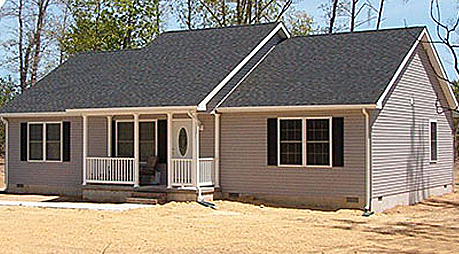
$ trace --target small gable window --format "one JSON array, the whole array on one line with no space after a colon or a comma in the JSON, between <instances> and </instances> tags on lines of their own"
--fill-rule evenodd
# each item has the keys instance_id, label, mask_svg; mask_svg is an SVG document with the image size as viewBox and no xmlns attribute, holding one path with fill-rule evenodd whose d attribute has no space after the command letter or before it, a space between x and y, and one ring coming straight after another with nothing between
<instances>
[{"instance_id":1,"label":"small gable window","mask_svg":"<svg viewBox=\"0 0 459 254\"><path fill-rule=\"evenodd\" d=\"M437 121L433 120L431 120L430 123L430 161L432 162L436 162L438 158L438 148L437 125Z\"/></svg>"}]
</instances>

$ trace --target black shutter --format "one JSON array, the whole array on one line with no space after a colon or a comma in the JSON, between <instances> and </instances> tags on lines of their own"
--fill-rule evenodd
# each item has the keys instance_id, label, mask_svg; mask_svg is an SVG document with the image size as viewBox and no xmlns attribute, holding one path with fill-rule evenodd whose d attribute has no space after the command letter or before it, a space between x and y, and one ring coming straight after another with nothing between
<instances>
[{"instance_id":1,"label":"black shutter","mask_svg":"<svg viewBox=\"0 0 459 254\"><path fill-rule=\"evenodd\" d=\"M21 138L20 145L21 143L20 151L20 155L21 161L27 161L27 136L28 134L27 123L21 123L21 131L20 140Z\"/></svg>"},{"instance_id":2,"label":"black shutter","mask_svg":"<svg viewBox=\"0 0 459 254\"><path fill-rule=\"evenodd\" d=\"M70 129L71 123L69 122L63 122L63 161L70 161L71 142L70 139Z\"/></svg>"},{"instance_id":3,"label":"black shutter","mask_svg":"<svg viewBox=\"0 0 459 254\"><path fill-rule=\"evenodd\" d=\"M268 165L276 165L277 167L277 157L278 159L277 150L278 150L277 145L277 118L270 118L272 119L268 119L268 137L267 135L268 146L267 151L268 149L267 157Z\"/></svg>"},{"instance_id":4,"label":"black shutter","mask_svg":"<svg viewBox=\"0 0 459 254\"><path fill-rule=\"evenodd\" d=\"M340 167L344 166L344 118L340 117L334 117L332 121L332 136L333 134L332 140L333 150L332 148L333 156L333 166L336 167Z\"/></svg>"},{"instance_id":5,"label":"black shutter","mask_svg":"<svg viewBox=\"0 0 459 254\"><path fill-rule=\"evenodd\" d=\"M161 163L166 163L167 161L167 120L158 120L158 162Z\"/></svg>"},{"instance_id":6,"label":"black shutter","mask_svg":"<svg viewBox=\"0 0 459 254\"><path fill-rule=\"evenodd\" d=\"M111 157L116 157L116 146L117 144L115 143L116 139L116 121L112 121L111 129L112 127L111 134L111 141L110 139L111 145Z\"/></svg>"}]
</instances>

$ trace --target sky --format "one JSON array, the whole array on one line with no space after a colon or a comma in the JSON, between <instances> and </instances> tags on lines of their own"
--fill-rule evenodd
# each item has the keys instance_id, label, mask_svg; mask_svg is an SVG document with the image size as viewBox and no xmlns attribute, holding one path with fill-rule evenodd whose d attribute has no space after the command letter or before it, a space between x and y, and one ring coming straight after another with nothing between
<instances>
[{"instance_id":1,"label":"sky","mask_svg":"<svg viewBox=\"0 0 459 254\"><path fill-rule=\"evenodd\" d=\"M436 27L430 17L430 0L386 0L381 28L395 28L400 27L426 25L433 39L436 40L437 36L435 31ZM318 7L329 0L295 0L294 8L298 10L304 11L313 18L316 26L326 27L326 20L322 17L323 13ZM458 79L454 70L454 66L451 54L445 47L437 44L436 47L442 62L450 79ZM442 15L443 20L454 19L459 12L459 0L440 0ZM176 17L169 17L166 26L166 30L175 30L180 29L180 25L176 21ZM360 26L355 30L368 30L375 29L375 20L367 24ZM0 66L0 76L7 75L9 72ZM371 1L375 7L379 5L379 0L359 0L362 1ZM2 29L8 24L0 23L0 39L2 39ZM7 53L0 50L0 55ZM4 1L5 0L0 0L0 4Z\"/></svg>"}]
</instances>

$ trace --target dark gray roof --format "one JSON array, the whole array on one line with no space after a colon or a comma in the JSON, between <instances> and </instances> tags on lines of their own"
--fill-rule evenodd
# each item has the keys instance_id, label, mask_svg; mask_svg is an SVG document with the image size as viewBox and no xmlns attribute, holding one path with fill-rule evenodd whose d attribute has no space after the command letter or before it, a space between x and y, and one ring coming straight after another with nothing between
<instances>
[{"instance_id":1,"label":"dark gray roof","mask_svg":"<svg viewBox=\"0 0 459 254\"><path fill-rule=\"evenodd\" d=\"M221 29L207 29L188 31L167 32L157 38L147 47L136 50L90 53L84 53L73 57L39 81L36 85L13 100L4 108L2 112L43 112L62 111L66 109L81 108L145 107L164 106L195 106L222 81L226 75L267 36L277 23L270 24L232 27Z\"/></svg>"},{"instance_id":2,"label":"dark gray roof","mask_svg":"<svg viewBox=\"0 0 459 254\"><path fill-rule=\"evenodd\" d=\"M386 30L299 37L294 37L280 43L222 104L221 107L272 106L311 105L362 104L375 104L383 92L405 57L414 44L424 27L417 27L406 29L390 29Z\"/></svg>"}]
</instances>

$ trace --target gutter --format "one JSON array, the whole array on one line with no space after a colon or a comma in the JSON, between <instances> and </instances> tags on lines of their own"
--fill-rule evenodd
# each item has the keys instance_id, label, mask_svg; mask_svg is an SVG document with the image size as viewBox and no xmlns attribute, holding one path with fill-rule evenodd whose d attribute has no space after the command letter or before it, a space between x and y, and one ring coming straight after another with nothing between
<instances>
[{"instance_id":1,"label":"gutter","mask_svg":"<svg viewBox=\"0 0 459 254\"><path fill-rule=\"evenodd\" d=\"M363 216L368 217L375 213L371 210L371 189L372 185L371 172L371 149L370 144L371 146L370 125L370 118L369 113L368 113L366 108L362 108L362 114L364 115L365 119L365 205L364 212Z\"/></svg>"}]
</instances>

